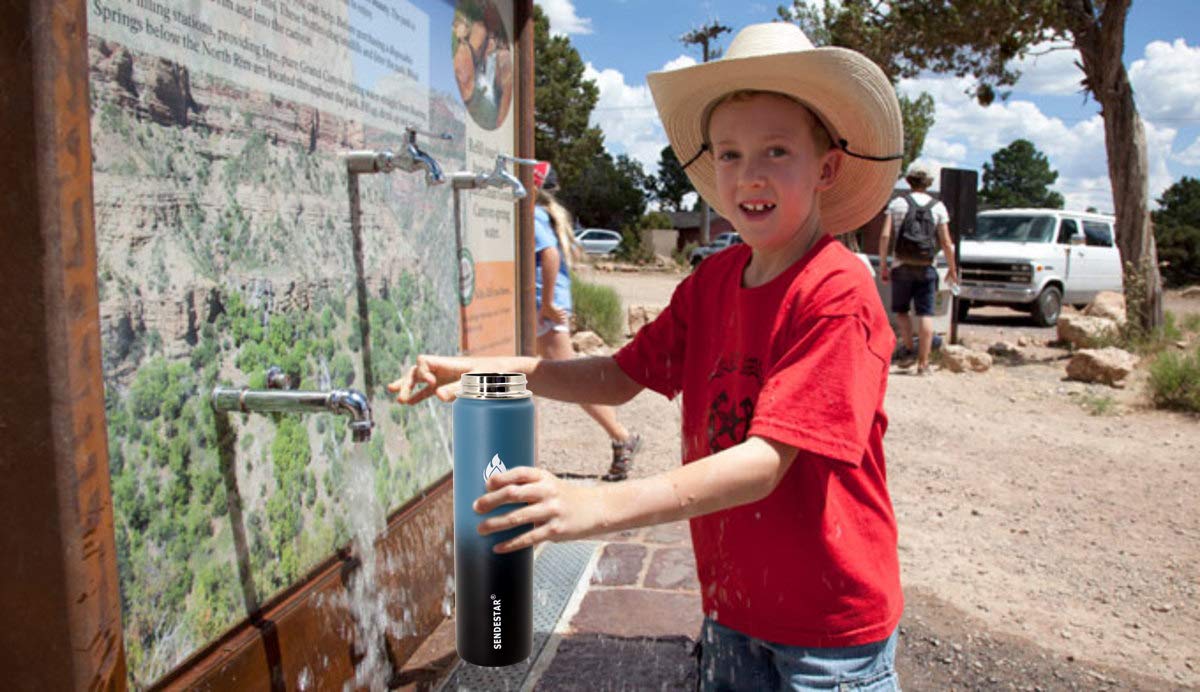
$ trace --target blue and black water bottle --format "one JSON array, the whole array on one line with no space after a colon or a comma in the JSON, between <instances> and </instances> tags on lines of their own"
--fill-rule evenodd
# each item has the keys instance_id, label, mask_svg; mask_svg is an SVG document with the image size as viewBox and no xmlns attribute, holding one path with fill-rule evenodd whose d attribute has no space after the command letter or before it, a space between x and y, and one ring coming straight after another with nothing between
<instances>
[{"instance_id":1,"label":"blue and black water bottle","mask_svg":"<svg viewBox=\"0 0 1200 692\"><path fill-rule=\"evenodd\" d=\"M476 529L485 518L502 515L518 507L514 505L502 506L485 515L477 514L471 506L484 493L488 477L520 465L534 465L534 407L523 373L468 373L461 378L461 388L454 406L454 521L457 653L464 661L481 666L507 666L526 660L532 649L532 547L508 554L495 554L492 547L530 529L526 525L483 537Z\"/></svg>"}]
</instances>

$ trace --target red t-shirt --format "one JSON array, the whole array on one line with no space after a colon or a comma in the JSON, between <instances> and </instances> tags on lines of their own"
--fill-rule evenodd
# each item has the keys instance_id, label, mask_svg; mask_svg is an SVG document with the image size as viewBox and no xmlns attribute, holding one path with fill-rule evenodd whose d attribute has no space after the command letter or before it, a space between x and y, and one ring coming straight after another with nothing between
<instances>
[{"instance_id":1,"label":"red t-shirt","mask_svg":"<svg viewBox=\"0 0 1200 692\"><path fill-rule=\"evenodd\" d=\"M670 398L682 391L683 460L685 464L740 443L753 434L797 448L798 455L773 493L761 500L690 520L705 613L724 625L765 641L804 647L856 646L885 639L898 624L902 609L895 517L887 489L882 439L888 422L883 407L887 373L895 339L866 266L838 242L826 235L808 254L766 285L744 289L740 279L752 253L748 246L736 246L711 256L677 287L668 308L614 356L618 364L633 380Z\"/></svg>"}]
</instances>

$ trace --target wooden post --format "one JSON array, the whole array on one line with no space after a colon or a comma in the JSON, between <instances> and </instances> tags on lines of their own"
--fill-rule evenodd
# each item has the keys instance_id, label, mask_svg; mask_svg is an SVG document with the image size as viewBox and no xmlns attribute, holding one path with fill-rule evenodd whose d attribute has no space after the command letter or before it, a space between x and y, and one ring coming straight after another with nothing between
<instances>
[{"instance_id":1,"label":"wooden post","mask_svg":"<svg viewBox=\"0 0 1200 692\"><path fill-rule=\"evenodd\" d=\"M0 618L0 665L6 689L125 689L126 676L109 476L101 360L91 168L86 11L84 0L4 1L4 22L0 22L0 152L0 322L5 332L0 344L0 475L0 554L6 558L0 581L4 604Z\"/></svg>"},{"instance_id":2,"label":"wooden post","mask_svg":"<svg viewBox=\"0 0 1200 692\"><path fill-rule=\"evenodd\" d=\"M954 246L955 258L961 271L961 240L964 235L972 235L976 226L977 204L977 171L968 169L942 168L939 187L940 196L950 215L950 230ZM958 343L958 297L954 297L951 304L951 326L949 338L950 343Z\"/></svg>"}]
</instances>

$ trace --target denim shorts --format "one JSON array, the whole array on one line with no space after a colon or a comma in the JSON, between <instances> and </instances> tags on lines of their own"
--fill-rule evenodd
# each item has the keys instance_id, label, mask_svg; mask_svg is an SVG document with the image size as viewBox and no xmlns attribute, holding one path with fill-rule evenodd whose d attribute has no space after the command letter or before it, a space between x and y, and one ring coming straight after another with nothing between
<instances>
[{"instance_id":1,"label":"denim shorts","mask_svg":"<svg viewBox=\"0 0 1200 692\"><path fill-rule=\"evenodd\" d=\"M754 638L724 626L706 617L697 647L699 666L698 690L705 692L729 690L826 690L866 692L899 692L900 686L895 668L896 630L884 640L864 645L838 648L811 648L781 645Z\"/></svg>"},{"instance_id":2,"label":"denim shorts","mask_svg":"<svg viewBox=\"0 0 1200 692\"><path fill-rule=\"evenodd\" d=\"M936 269L932 266L906 265L902 264L891 270L890 279L892 286L892 311L897 314L907 314L911 304L915 304L915 311L918 316L930 316L934 315L935 296L939 281Z\"/></svg>"}]
</instances>

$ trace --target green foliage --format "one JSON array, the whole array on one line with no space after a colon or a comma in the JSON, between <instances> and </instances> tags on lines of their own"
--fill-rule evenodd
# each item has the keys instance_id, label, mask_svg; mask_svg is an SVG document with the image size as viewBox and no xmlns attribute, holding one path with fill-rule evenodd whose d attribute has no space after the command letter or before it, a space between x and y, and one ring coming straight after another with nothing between
<instances>
[{"instance_id":1,"label":"green foliage","mask_svg":"<svg viewBox=\"0 0 1200 692\"><path fill-rule=\"evenodd\" d=\"M1200 180L1185 176L1168 188L1158 200L1159 210L1152 213L1159 260L1164 281L1172 285L1181 285L1200 282Z\"/></svg>"},{"instance_id":2,"label":"green foliage","mask_svg":"<svg viewBox=\"0 0 1200 692\"><path fill-rule=\"evenodd\" d=\"M933 98L929 93L923 92L915 99L911 99L905 95L897 94L900 107L904 134L903 158L901 170L906 171L911 163L920 157L927 133L935 123L935 106Z\"/></svg>"},{"instance_id":3,"label":"green foliage","mask_svg":"<svg viewBox=\"0 0 1200 692\"><path fill-rule=\"evenodd\" d=\"M658 173L654 181L653 194L663 208L674 211L682 211L683 197L694 190L672 147L668 145L661 150L659 164Z\"/></svg>"},{"instance_id":4,"label":"green foliage","mask_svg":"<svg viewBox=\"0 0 1200 692\"><path fill-rule=\"evenodd\" d=\"M644 214L638 222L637 226L639 230L650 230L673 229L670 216L666 213L661 211L652 211Z\"/></svg>"},{"instance_id":5,"label":"green foliage","mask_svg":"<svg viewBox=\"0 0 1200 692\"><path fill-rule=\"evenodd\" d=\"M645 211L646 205L646 192L651 182L642 169L641 164L625 155L620 155L615 159L605 151L592 159L573 185L564 188L558 198L576 215L583 227L621 229L635 225Z\"/></svg>"},{"instance_id":6,"label":"green foliage","mask_svg":"<svg viewBox=\"0 0 1200 692\"><path fill-rule=\"evenodd\" d=\"M577 329L594 331L608 344L616 344L623 335L623 312L620 299L615 290L610 287L589 283L572 277L572 296L575 313Z\"/></svg>"},{"instance_id":7,"label":"green foliage","mask_svg":"<svg viewBox=\"0 0 1200 692\"><path fill-rule=\"evenodd\" d=\"M550 36L549 22L540 6L534 5L534 52L538 69L534 71L535 125L535 151L538 159L549 160L556 167L561 188L568 191L579 186L582 173L594 158L604 153L603 136L598 128L589 126L589 119L600 94L594 81L583 79L585 64L567 36Z\"/></svg>"},{"instance_id":8,"label":"green foliage","mask_svg":"<svg viewBox=\"0 0 1200 692\"><path fill-rule=\"evenodd\" d=\"M983 186L979 196L980 205L986 208L1011 208L1024 207L1061 209L1064 203L1063 195L1048 189L1058 179L1058 173L1051 169L1047 157L1028 140L1018 138L1009 145L993 154L991 162L983 165Z\"/></svg>"},{"instance_id":9,"label":"green foliage","mask_svg":"<svg viewBox=\"0 0 1200 692\"><path fill-rule=\"evenodd\" d=\"M1157 407L1200 413L1200 346L1191 353L1181 353L1170 350L1162 352L1150 365L1148 383L1152 400Z\"/></svg>"},{"instance_id":10,"label":"green foliage","mask_svg":"<svg viewBox=\"0 0 1200 692\"><path fill-rule=\"evenodd\" d=\"M636 228L626 228L621 232L622 240L614 254L618 258L625 261L640 264L648 263L654 261L654 254L652 244L647 238L646 233Z\"/></svg>"},{"instance_id":11,"label":"green foliage","mask_svg":"<svg viewBox=\"0 0 1200 692\"><path fill-rule=\"evenodd\" d=\"M700 246L698 242L689 242L680 249L678 249L672 253L672 258L679 267L686 269L690 267L690 257L693 250Z\"/></svg>"}]
</instances>

